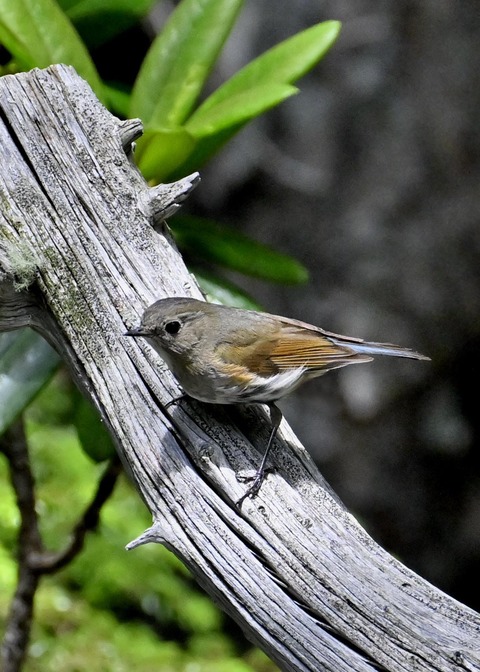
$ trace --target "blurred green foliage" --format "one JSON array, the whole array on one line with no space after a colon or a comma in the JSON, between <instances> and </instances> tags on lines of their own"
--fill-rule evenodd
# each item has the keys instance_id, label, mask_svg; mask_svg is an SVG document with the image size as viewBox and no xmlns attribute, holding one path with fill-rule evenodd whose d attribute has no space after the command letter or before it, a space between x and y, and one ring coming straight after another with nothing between
<instances>
[{"instance_id":1,"label":"blurred green foliage","mask_svg":"<svg viewBox=\"0 0 480 672\"><path fill-rule=\"evenodd\" d=\"M111 44L110 40L137 23L151 9L155 0L0 0L0 44L11 56L0 68L1 75L60 62L73 65L92 87L99 99L119 116L140 116L146 132L138 142L136 159L146 179L154 183L175 179L198 169L248 122L299 91L293 83L312 68L332 46L341 27L334 20L310 27L259 56L203 100L202 95L211 72L244 4L242 0L181 0L146 53L134 83L102 81L89 50ZM36 616L26 670L30 672L116 671L197 672L270 672L277 669L262 653L246 644L238 629L200 592L181 563L161 546L144 546L126 555L125 544L150 525L146 508L124 478L102 511L100 531L88 537L85 550L61 573L43 580L36 602ZM35 333L0 334L0 434L44 388L26 413L26 426L38 488L38 506L44 538L48 548L60 550L93 494L102 469L100 462L113 454L112 444L95 412L61 373L45 388L58 364L58 357ZM196 217L176 217L171 226L180 248L191 262L200 285L209 299L248 308L259 308L254 300L220 274L225 267L275 283L305 283L308 273L298 261L258 243L221 224ZM4 459L0 458L0 618L5 618L16 581L15 547L19 521Z\"/></svg>"},{"instance_id":2,"label":"blurred green foliage","mask_svg":"<svg viewBox=\"0 0 480 672\"><path fill-rule=\"evenodd\" d=\"M122 477L113 497L102 510L100 527L97 533L88 536L85 549L72 563L58 574L43 579L36 600L35 621L26 672L127 671L185 672L189 670L250 672L257 670L272 671L276 669L264 656L245 643L236 628L196 585L181 562L161 545L149 545L127 552L124 546L152 523L148 511L126 478ZM42 534L47 548L60 551L67 542L70 531L93 495L103 467L91 461L81 448L74 423L76 410L70 382L62 372L41 392L25 414L26 428L37 485L37 509L40 517ZM19 517L9 480L6 459L0 457L0 615L0 624L5 619L16 581L15 549Z\"/></svg>"}]
</instances>

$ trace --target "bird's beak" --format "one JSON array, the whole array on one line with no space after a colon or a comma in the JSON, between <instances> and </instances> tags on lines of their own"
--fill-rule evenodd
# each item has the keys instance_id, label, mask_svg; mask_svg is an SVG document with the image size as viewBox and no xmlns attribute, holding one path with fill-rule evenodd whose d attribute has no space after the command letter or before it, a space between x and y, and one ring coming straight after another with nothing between
<instances>
[{"instance_id":1,"label":"bird's beak","mask_svg":"<svg viewBox=\"0 0 480 672\"><path fill-rule=\"evenodd\" d=\"M129 330L123 334L126 336L135 337L143 337L151 335L140 326L130 330Z\"/></svg>"}]
</instances>

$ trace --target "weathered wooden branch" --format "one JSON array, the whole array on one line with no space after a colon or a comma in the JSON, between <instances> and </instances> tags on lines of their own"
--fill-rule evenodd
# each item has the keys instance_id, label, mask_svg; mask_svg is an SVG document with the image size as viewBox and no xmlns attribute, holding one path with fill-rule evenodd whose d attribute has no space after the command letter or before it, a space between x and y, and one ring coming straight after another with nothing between
<instances>
[{"instance_id":1,"label":"weathered wooden branch","mask_svg":"<svg viewBox=\"0 0 480 672\"><path fill-rule=\"evenodd\" d=\"M275 471L268 476L257 498L245 501L240 512L233 506L246 487L235 475L256 466L269 429L264 410L252 407L226 409L183 400L165 410L165 404L180 392L167 368L147 344L123 337L124 330L137 324L145 306L166 295L201 295L170 238L167 227L157 234L152 225L172 213L196 181L196 176L151 190L131 162L131 142L141 132L139 121L120 122L102 107L85 82L69 67L58 66L0 79L1 210L0 239L0 330L30 325L56 346L86 394L92 398L114 437L120 456L152 514L154 525L129 547L150 541L164 544L182 558L208 592L284 670L427 671L480 670L480 616L424 581L375 544L335 497L285 422L271 458Z\"/></svg>"}]
</instances>

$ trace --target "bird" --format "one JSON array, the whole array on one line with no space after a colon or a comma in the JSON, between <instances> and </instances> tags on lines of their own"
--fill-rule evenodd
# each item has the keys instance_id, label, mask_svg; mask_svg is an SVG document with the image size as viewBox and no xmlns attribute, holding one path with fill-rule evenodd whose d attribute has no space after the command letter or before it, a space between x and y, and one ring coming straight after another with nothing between
<instances>
[{"instance_id":1,"label":"bird","mask_svg":"<svg viewBox=\"0 0 480 672\"><path fill-rule=\"evenodd\" d=\"M210 303L187 297L171 297L158 300L145 310L139 326L126 332L125 336L145 338L164 360L176 378L186 395L202 402L217 404L266 404L269 408L271 429L264 453L251 485L236 504L239 508L245 499L257 495L264 480L268 456L283 416L276 402L307 381L344 366L369 362L377 355L426 360L430 358L410 349L387 343L368 342L358 338L343 336L301 321L263 312Z\"/></svg>"}]
</instances>

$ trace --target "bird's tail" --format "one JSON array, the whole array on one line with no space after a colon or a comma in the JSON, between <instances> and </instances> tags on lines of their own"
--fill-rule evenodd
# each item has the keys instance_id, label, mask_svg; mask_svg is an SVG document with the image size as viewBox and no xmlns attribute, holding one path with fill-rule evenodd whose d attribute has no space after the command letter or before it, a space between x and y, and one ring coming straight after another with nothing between
<instances>
[{"instance_id":1,"label":"bird's tail","mask_svg":"<svg viewBox=\"0 0 480 672\"><path fill-rule=\"evenodd\" d=\"M346 342L339 339L332 339L337 345L345 347L346 346L357 353L374 356L390 356L408 358L412 359L429 361L430 358L410 349L386 343L364 342Z\"/></svg>"}]
</instances>

